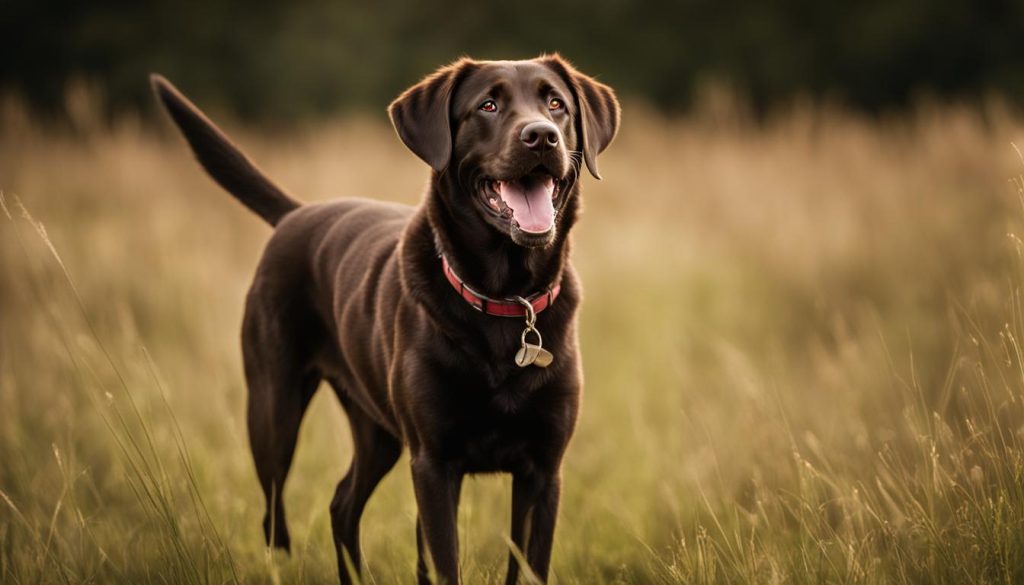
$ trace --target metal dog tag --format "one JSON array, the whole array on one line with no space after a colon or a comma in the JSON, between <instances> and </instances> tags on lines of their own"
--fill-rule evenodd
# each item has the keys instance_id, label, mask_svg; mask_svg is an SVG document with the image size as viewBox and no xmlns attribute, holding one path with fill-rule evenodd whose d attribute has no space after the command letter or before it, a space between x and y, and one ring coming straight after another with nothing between
<instances>
[{"instance_id":1,"label":"metal dog tag","mask_svg":"<svg viewBox=\"0 0 1024 585\"><path fill-rule=\"evenodd\" d=\"M520 367L526 367L530 365L534 365L538 367L547 368L553 361L553 354L539 346L529 343L524 343L517 352L515 358L515 363Z\"/></svg>"},{"instance_id":2,"label":"metal dog tag","mask_svg":"<svg viewBox=\"0 0 1024 585\"><path fill-rule=\"evenodd\" d=\"M522 368L532 365L543 368L550 366L553 361L553 354L543 348L543 340L539 331L535 328L536 314L531 303L522 297L515 297L518 302L523 305L526 311L526 325L521 335L521 345L515 356L515 364ZM531 331L536 337L537 344L528 343L527 338Z\"/></svg>"}]
</instances>

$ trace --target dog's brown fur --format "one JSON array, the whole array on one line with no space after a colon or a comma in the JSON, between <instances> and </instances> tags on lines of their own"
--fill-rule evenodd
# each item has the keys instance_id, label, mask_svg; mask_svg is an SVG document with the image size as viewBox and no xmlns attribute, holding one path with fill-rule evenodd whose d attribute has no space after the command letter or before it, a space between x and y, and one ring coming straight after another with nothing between
<instances>
[{"instance_id":1,"label":"dog's brown fur","mask_svg":"<svg viewBox=\"0 0 1024 585\"><path fill-rule=\"evenodd\" d=\"M513 475L511 541L524 552L531 571L546 581L559 500L561 461L576 422L582 384L575 319L581 288L568 260L568 234L580 209L578 175L583 161L597 177L597 156L616 135L619 107L610 88L578 72L557 55L527 61L483 62L464 59L441 69L401 95L388 110L402 140L434 170L425 203L415 208L358 199L302 206L265 177L196 107L159 75L152 78L157 95L187 139L200 163L218 183L276 228L264 252L247 299L242 341L249 395L248 418L251 447L266 501L265 534L269 544L287 549L290 543L281 496L305 410L322 379L328 381L347 413L355 445L351 467L338 486L330 508L342 583L350 583L344 555L360 567L359 520L368 498L408 445L418 510L419 582L429 583L425 549L441 582L459 583L456 513L462 479L466 473L508 472ZM562 290L554 305L537 316L537 325L555 359L550 368L518 367L513 363L524 321L482 314L460 299L443 276L439 253L445 253L455 271L478 291L492 297L525 296L559 282ZM510 218L491 212L481 191L487 179L521 177L539 167L554 177L559 185L554 229L545 234L524 233ZM559 144L539 150L524 143L523 127L540 122ZM510 553L507 583L516 583L520 567ZM492 98L501 109L492 114L480 111L482 100ZM561 111L552 109L554 97L565 102Z\"/></svg>"}]
</instances>

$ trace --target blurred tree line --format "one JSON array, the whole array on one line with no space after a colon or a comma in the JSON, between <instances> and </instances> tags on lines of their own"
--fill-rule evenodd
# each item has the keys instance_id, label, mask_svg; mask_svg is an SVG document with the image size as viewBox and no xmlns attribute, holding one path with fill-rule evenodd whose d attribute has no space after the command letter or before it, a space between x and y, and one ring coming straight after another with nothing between
<instances>
[{"instance_id":1,"label":"blurred tree line","mask_svg":"<svg viewBox=\"0 0 1024 585\"><path fill-rule=\"evenodd\" d=\"M992 90L1024 100L1024 0L779 0L658 0L643 2L625 0L493 3L450 0L439 2L329 0L247 0L0 0L0 90L20 93L39 110L60 113L67 83L78 78L99 83L112 109L149 105L146 73L160 70L205 105L229 110L246 119L293 121L353 108L381 110L400 91L437 66L464 54L480 58L522 58L557 50L626 95L641 97L661 108L683 110L692 103L696 90L711 81L727 84L761 110L797 96L826 97L871 111L904 105L920 92L967 99Z\"/></svg>"}]
</instances>

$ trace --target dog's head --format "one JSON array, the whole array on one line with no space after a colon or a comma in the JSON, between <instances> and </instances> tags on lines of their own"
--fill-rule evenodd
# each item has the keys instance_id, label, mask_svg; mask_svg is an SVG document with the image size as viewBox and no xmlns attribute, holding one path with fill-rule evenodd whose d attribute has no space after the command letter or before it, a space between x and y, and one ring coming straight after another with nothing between
<instances>
[{"instance_id":1,"label":"dog's head","mask_svg":"<svg viewBox=\"0 0 1024 585\"><path fill-rule=\"evenodd\" d=\"M539 247L553 243L568 199L574 196L581 165L585 162L592 175L598 178L597 155L606 148L617 132L620 108L611 88L579 72L557 54L526 61L478 61L463 59L444 67L403 93L389 108L390 116L403 142L438 174L459 187L457 192L442 192L447 207L467 216L470 209L477 219L508 235L520 246Z\"/></svg>"}]
</instances>

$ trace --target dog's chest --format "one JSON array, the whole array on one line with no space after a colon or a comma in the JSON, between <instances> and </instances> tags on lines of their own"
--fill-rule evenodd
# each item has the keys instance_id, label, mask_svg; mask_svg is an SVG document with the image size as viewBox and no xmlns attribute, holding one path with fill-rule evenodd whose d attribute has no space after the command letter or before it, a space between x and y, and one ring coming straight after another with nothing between
<instances>
[{"instance_id":1,"label":"dog's chest","mask_svg":"<svg viewBox=\"0 0 1024 585\"><path fill-rule=\"evenodd\" d=\"M472 473L525 470L533 467L537 454L549 442L544 439L550 436L549 419L533 408L534 404L528 397L509 395L498 392L493 395L469 405L453 420L453 424L447 429L446 443L451 459L461 461L465 472Z\"/></svg>"},{"instance_id":2,"label":"dog's chest","mask_svg":"<svg viewBox=\"0 0 1024 585\"><path fill-rule=\"evenodd\" d=\"M533 466L533 451L535 447L535 438L530 435L528 423L518 428L507 422L488 427L483 425L467 425L457 431L450 444L454 447L454 459L461 460L464 471L471 473L480 473L522 470Z\"/></svg>"}]
</instances>

